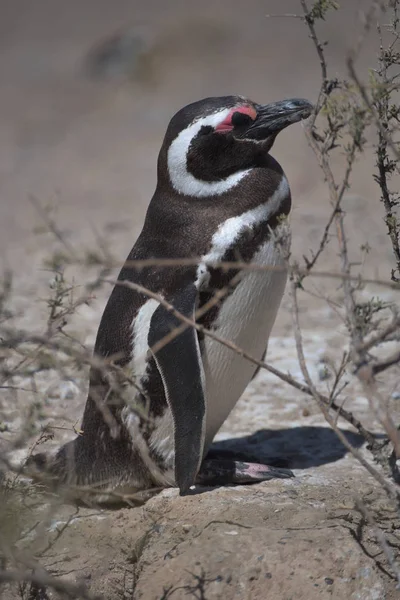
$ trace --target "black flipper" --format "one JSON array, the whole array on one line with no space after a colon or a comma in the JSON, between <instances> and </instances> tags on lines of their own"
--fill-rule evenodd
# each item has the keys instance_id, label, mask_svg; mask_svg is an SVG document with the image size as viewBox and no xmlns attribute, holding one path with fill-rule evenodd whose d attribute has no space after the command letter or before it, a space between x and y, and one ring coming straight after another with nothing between
<instances>
[{"instance_id":1,"label":"black flipper","mask_svg":"<svg viewBox=\"0 0 400 600\"><path fill-rule=\"evenodd\" d=\"M166 397L172 413L174 422L175 470L176 483L180 490L181 494L185 492L193 485L201 463L205 436L205 424L206 410L203 367L196 329L188 326L184 331L153 354L163 382ZM181 325L183 322L166 309L161 304L154 313L151 320L148 341L150 349L172 331ZM168 299L175 309L187 317L194 319L196 306L197 290L194 284L190 284L173 297Z\"/></svg>"}]
</instances>

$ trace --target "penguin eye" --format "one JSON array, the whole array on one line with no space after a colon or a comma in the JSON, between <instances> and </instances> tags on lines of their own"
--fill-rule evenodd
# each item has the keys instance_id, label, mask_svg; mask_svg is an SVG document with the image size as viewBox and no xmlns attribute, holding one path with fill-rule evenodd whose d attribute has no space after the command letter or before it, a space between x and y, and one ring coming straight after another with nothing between
<instances>
[{"instance_id":1,"label":"penguin eye","mask_svg":"<svg viewBox=\"0 0 400 600\"><path fill-rule=\"evenodd\" d=\"M207 135L213 132L214 130L212 126L209 126L203 125L199 131L198 135L200 136L203 135Z\"/></svg>"},{"instance_id":2,"label":"penguin eye","mask_svg":"<svg viewBox=\"0 0 400 600\"><path fill-rule=\"evenodd\" d=\"M253 121L252 117L249 115L243 112L235 111L237 112L234 112L231 118L231 122L234 127L238 127L249 126Z\"/></svg>"},{"instance_id":3,"label":"penguin eye","mask_svg":"<svg viewBox=\"0 0 400 600\"><path fill-rule=\"evenodd\" d=\"M231 110L227 116L215 129L215 131L220 132L225 132L232 131L236 127L249 127L256 118L257 116L256 110L250 106L241 106Z\"/></svg>"}]
</instances>

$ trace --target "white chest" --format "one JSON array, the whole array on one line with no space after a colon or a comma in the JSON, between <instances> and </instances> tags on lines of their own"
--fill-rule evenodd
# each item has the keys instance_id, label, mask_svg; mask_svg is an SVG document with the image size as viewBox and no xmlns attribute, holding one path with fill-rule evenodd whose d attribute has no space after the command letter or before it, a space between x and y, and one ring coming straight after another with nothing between
<instances>
[{"instance_id":1,"label":"white chest","mask_svg":"<svg viewBox=\"0 0 400 600\"><path fill-rule=\"evenodd\" d=\"M234 343L256 359L261 359L266 351L268 340L284 291L287 276L281 249L274 240L269 240L258 251L252 262L272 269L263 271L248 271L234 291L222 305L215 325L217 335ZM216 433L228 416L250 381L256 369L255 365L232 350L207 336L204 344L203 361L206 383L207 405L206 439L205 448L206 452Z\"/></svg>"},{"instance_id":2,"label":"white chest","mask_svg":"<svg viewBox=\"0 0 400 600\"><path fill-rule=\"evenodd\" d=\"M266 267L266 271L248 271L233 292L222 305L215 326L216 333L222 338L232 341L256 359L261 359L266 351L268 340L284 291L287 275L281 251L272 240L265 243L258 251L252 262ZM253 376L256 369L254 364L220 343L206 336L204 342L202 356L204 369L207 407L206 426L206 436L203 456L205 455L215 435L237 402ZM170 472L166 473L160 482L173 483L173 465L174 457L173 424L171 411L167 410L165 414L160 420L150 440L152 448L162 453L171 466Z\"/></svg>"}]
</instances>

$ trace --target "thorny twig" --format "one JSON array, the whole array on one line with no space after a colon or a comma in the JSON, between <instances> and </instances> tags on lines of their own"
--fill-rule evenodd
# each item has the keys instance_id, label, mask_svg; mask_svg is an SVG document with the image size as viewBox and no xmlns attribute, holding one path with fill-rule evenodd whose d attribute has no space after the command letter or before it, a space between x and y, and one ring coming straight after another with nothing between
<instances>
[{"instance_id":1,"label":"thorny twig","mask_svg":"<svg viewBox=\"0 0 400 600\"><path fill-rule=\"evenodd\" d=\"M303 376L308 385L311 392L325 418L337 435L343 444L353 455L380 484L392 499L400 500L400 491L364 458L359 450L352 446L329 413L329 411L321 400L321 396L315 386L310 375L306 362L304 354L301 330L299 321L297 295L297 282L292 278L290 285L290 289L292 301L293 326L299 363Z\"/></svg>"},{"instance_id":2,"label":"thorny twig","mask_svg":"<svg viewBox=\"0 0 400 600\"><path fill-rule=\"evenodd\" d=\"M161 296L151 291L144 287L129 281L109 281L109 283L120 285L144 294L148 297L156 300L170 312L180 320L188 327L192 327L207 336L225 346L262 369L266 370L297 389L311 396L313 395L312 391L309 386L300 382L287 373L284 373L264 361L255 358L231 341L224 338L176 310L173 306ZM354 426L369 444L375 445L375 437L367 430L362 425L354 416L343 408L338 406L330 399L321 394L321 402L336 412ZM169 341L176 331L181 331L181 328L176 328L168 337ZM158 348L158 344L157 347L152 349L154 353ZM159 343L163 343L162 339Z\"/></svg>"},{"instance_id":3,"label":"thorny twig","mask_svg":"<svg viewBox=\"0 0 400 600\"><path fill-rule=\"evenodd\" d=\"M371 6L365 18L363 31L358 42L349 54L347 60L347 67L351 78L355 84L365 105L372 117L377 131L378 139L376 150L376 164L378 172L373 176L380 189L382 202L386 213L385 220L396 263L396 267L391 274L392 281L400 282L400 228L396 211L399 201L399 195L390 190L389 181L394 173L399 173L398 161L400 160L400 151L398 142L394 141L393 134L399 131L400 109L392 101L392 93L398 89L396 81L400 64L400 55L398 50L400 30L398 13L399 7L398 0L394 0L390 6L393 12L390 26L386 27L392 35L392 42L385 47L383 41L381 26L378 21L377 30L380 38L379 61L379 68L374 71L370 93L360 79L355 68L355 60L362 44L367 34L371 29L375 20L376 14L385 10L385 2L375 0ZM395 158L390 157L389 148ZM396 71L391 72L394 66Z\"/></svg>"},{"instance_id":4,"label":"thorny twig","mask_svg":"<svg viewBox=\"0 0 400 600\"><path fill-rule=\"evenodd\" d=\"M347 167L340 186L336 181L331 168L329 153L330 148L315 130L315 122L322 103L328 77L323 46L316 33L313 18L305 0L300 0L312 41L316 48L321 67L322 80L321 89L314 117L306 128L307 138L322 170L329 190L329 197L333 210L324 232L315 260L306 262L306 267L311 271L326 245L331 223L335 222L338 244L346 320L350 341L349 355L372 411L380 422L393 445L395 457L400 458L400 434L389 412L389 402L380 392L374 375L380 371L400 362L400 351L394 352L390 357L375 363L369 352L398 331L399 323L396 310L390 324L366 340L366 330L360 325L359 308L355 294L356 289L350 279L351 271L345 227L345 215L341 208L343 195L348 186L356 154L363 146L362 132L370 116L361 113L361 122L352 134L352 141L347 156ZM347 63L350 75L358 90L366 108L376 125L378 132L377 165L379 174L376 179L380 187L386 212L386 223L400 273L400 247L398 239L400 231L392 209L397 205L398 197L390 197L386 174L393 172L397 167L396 161L390 161L387 152L389 146L396 158L400 157L398 150L388 126L389 116L389 102L393 88L387 74L387 68L381 44L381 69L379 73L384 86L378 97L383 98L377 106L370 98L355 69L355 60L376 16L384 9L385 2L373 0L365 16L362 30L348 56ZM290 287L292 300L293 322L299 364L305 380L326 419L346 447L381 485L392 499L400 502L400 491L376 469L366 461L360 452L349 444L320 400L320 395L311 378L304 356L298 310L297 291L305 277L292 274ZM380 529L376 528L378 539L393 571L400 583L400 569ZM395 481L399 481L397 465L392 455L385 463ZM394 25L396 41L399 37L396 30L399 22L397 15L398 0L390 3L394 11ZM338 135L328 115L327 119L329 129L325 139L329 139L329 130L333 131L333 136ZM379 444L372 449L377 459L381 458ZM398 279L392 271L392 280L398 283ZM394 117L398 123L400 114L399 110ZM365 517L368 511L363 506L362 511ZM394 55L398 61L398 53Z\"/></svg>"},{"instance_id":5,"label":"thorny twig","mask_svg":"<svg viewBox=\"0 0 400 600\"><path fill-rule=\"evenodd\" d=\"M334 208L334 218L339 249L341 272L343 276L342 282L344 295L344 304L347 324L350 336L350 356L357 370L361 365L368 364L370 360L364 345L363 332L359 325L358 306L354 295L355 291L350 279L351 267L348 254L347 241L344 222L345 214L340 208L342 198L348 185L357 150L360 143L360 133L355 132L350 148L347 154L347 165L341 186L336 183L330 163L329 155L325 147L313 134L313 121L306 130L309 143L324 174L328 186L330 201ZM322 45L319 41L313 23L306 19L312 39L318 50L318 55L322 65L322 90L327 76L326 64ZM378 411L381 422L390 437L396 449L400 451L399 435L394 425ZM375 14L375 10L379 3L374 2L365 21L365 28L370 28L371 15ZM361 35L357 41L357 46L353 53L354 57L359 50L363 38ZM300 0L304 10L308 7L304 0ZM392 362L384 364L382 368L394 364L395 355ZM371 403L375 407L374 411L377 415L376 403ZM368 379L369 384L372 385L372 380ZM365 377L362 383L365 387ZM385 427L390 424L388 431ZM379 370L379 365L374 367ZM371 394L367 394L370 399Z\"/></svg>"}]
</instances>

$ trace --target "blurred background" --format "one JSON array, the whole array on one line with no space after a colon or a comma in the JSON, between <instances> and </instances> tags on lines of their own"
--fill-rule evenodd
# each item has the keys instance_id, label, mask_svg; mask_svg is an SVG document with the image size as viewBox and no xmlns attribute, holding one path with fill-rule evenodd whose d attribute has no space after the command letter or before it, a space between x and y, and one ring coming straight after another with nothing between
<instances>
[{"instance_id":1,"label":"blurred background","mask_svg":"<svg viewBox=\"0 0 400 600\"><path fill-rule=\"evenodd\" d=\"M31 200L32 195L44 206L51 207L57 223L75 242L92 240L93 230L102 233L119 224L125 228L113 238L122 261L139 232L156 180L156 159L169 118L185 104L210 95L241 94L263 103L293 96L316 100L320 83L319 61L304 22L295 18L267 18L266 14L301 13L299 0L204 0L200 3L186 0L68 0L0 0L0 250L8 265L30 277L47 238L34 232L40 220ZM303 134L301 125L285 130L279 137L273 153L287 171L294 199L294 219L301 223L297 232L301 249L307 251L310 237L317 233L329 209L321 175ZM322 38L329 41L326 51L331 76L345 74L345 57L359 26L359 11L368 7L366 0L346 0L338 11L331 12L326 22L317 25ZM370 163L357 171L352 189L353 205L365 207L372 197L375 206L377 191L370 176ZM367 77L366 66L373 66L376 48L373 35L367 42L358 63L362 77ZM362 234L370 234L372 221L355 220ZM381 216L375 211L372 218L374 235L380 234Z\"/></svg>"}]
</instances>

